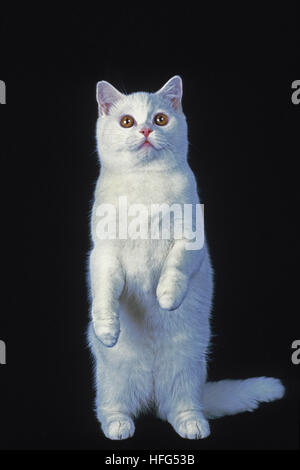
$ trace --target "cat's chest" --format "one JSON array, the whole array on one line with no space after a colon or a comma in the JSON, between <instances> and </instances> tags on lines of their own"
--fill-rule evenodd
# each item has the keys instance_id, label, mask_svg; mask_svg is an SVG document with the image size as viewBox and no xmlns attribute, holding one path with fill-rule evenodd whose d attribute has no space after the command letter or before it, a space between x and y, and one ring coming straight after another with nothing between
<instances>
[{"instance_id":1,"label":"cat's chest","mask_svg":"<svg viewBox=\"0 0 300 470\"><path fill-rule=\"evenodd\" d=\"M95 207L107 204L113 209L111 212L114 219L111 224L118 240L116 244L126 279L127 286L130 291L139 291L149 294L155 290L164 263L174 239L174 214L173 209L176 204L179 216L184 204L195 201L197 196L194 187L193 180L188 176L174 172L170 174L154 175L129 175L100 180L96 197ZM94 209L94 231L96 231L97 213Z\"/></svg>"},{"instance_id":2,"label":"cat's chest","mask_svg":"<svg viewBox=\"0 0 300 470\"><path fill-rule=\"evenodd\" d=\"M196 195L196 189L192 172L172 171L168 172L147 173L147 172L122 175L104 176L100 178L96 196L99 201L111 203L118 209L120 198L127 201L127 205L142 204L146 205L157 204L186 203L195 201Z\"/></svg>"},{"instance_id":3,"label":"cat's chest","mask_svg":"<svg viewBox=\"0 0 300 470\"><path fill-rule=\"evenodd\" d=\"M125 275L127 287L131 291L144 293L145 294L153 294L156 288L164 262L169 252L170 246L172 242L169 240L149 240L126 240L121 251L120 257Z\"/></svg>"}]
</instances>

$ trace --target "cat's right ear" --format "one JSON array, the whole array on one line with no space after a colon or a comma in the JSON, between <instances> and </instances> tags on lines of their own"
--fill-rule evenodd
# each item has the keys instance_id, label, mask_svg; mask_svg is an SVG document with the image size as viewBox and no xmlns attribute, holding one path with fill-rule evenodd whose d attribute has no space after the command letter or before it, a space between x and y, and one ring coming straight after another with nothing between
<instances>
[{"instance_id":1,"label":"cat's right ear","mask_svg":"<svg viewBox=\"0 0 300 470\"><path fill-rule=\"evenodd\" d=\"M97 83L96 92L96 98L98 103L100 116L107 115L111 107L112 106L123 97L122 93L121 93L109 83L105 81L101 81Z\"/></svg>"},{"instance_id":2,"label":"cat's right ear","mask_svg":"<svg viewBox=\"0 0 300 470\"><path fill-rule=\"evenodd\" d=\"M182 97L182 80L180 76L177 75L173 77L160 89L155 93L161 96L161 97L169 102L175 110L180 111L182 111L182 107L181 103Z\"/></svg>"}]
</instances>

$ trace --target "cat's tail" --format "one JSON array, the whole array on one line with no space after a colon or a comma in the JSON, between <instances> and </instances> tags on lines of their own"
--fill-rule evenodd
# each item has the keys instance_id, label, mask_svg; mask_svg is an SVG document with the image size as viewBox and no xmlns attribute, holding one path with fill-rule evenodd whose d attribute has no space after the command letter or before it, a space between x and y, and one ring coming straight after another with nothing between
<instances>
[{"instance_id":1,"label":"cat's tail","mask_svg":"<svg viewBox=\"0 0 300 470\"><path fill-rule=\"evenodd\" d=\"M270 402L282 398L285 391L284 387L279 379L268 377L256 377L243 380L224 380L216 382L207 382L204 387L204 394L203 398L204 404L204 413L207 418L217 418L226 415L232 415L247 411L253 411L258 407L260 402Z\"/></svg>"}]
</instances>

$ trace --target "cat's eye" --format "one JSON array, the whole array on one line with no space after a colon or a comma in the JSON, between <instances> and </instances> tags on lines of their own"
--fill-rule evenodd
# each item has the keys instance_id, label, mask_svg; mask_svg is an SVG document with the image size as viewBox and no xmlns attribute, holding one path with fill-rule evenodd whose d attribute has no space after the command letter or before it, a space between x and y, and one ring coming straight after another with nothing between
<instances>
[{"instance_id":1,"label":"cat's eye","mask_svg":"<svg viewBox=\"0 0 300 470\"><path fill-rule=\"evenodd\" d=\"M160 126L163 126L167 124L169 120L166 114L162 113L158 113L154 118L154 123Z\"/></svg>"},{"instance_id":2,"label":"cat's eye","mask_svg":"<svg viewBox=\"0 0 300 470\"><path fill-rule=\"evenodd\" d=\"M125 128L129 128L133 126L134 124L134 118L132 116L128 115L124 115L121 119L120 121L120 125Z\"/></svg>"}]
</instances>

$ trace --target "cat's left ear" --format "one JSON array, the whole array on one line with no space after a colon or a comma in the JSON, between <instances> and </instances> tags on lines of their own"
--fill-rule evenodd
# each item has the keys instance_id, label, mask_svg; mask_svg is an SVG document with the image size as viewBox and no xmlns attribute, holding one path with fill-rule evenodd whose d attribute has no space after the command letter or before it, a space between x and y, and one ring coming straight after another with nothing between
<instances>
[{"instance_id":1,"label":"cat's left ear","mask_svg":"<svg viewBox=\"0 0 300 470\"><path fill-rule=\"evenodd\" d=\"M96 96L99 108L100 115L106 115L109 111L112 106L118 101L123 98L123 94L118 91L114 86L104 80L97 83Z\"/></svg>"},{"instance_id":2,"label":"cat's left ear","mask_svg":"<svg viewBox=\"0 0 300 470\"><path fill-rule=\"evenodd\" d=\"M170 102L173 108L177 111L182 111L182 103L181 105L182 95L183 91L182 80L180 76L177 75L173 77L160 89L155 93L159 95L164 99L165 99Z\"/></svg>"}]
</instances>

